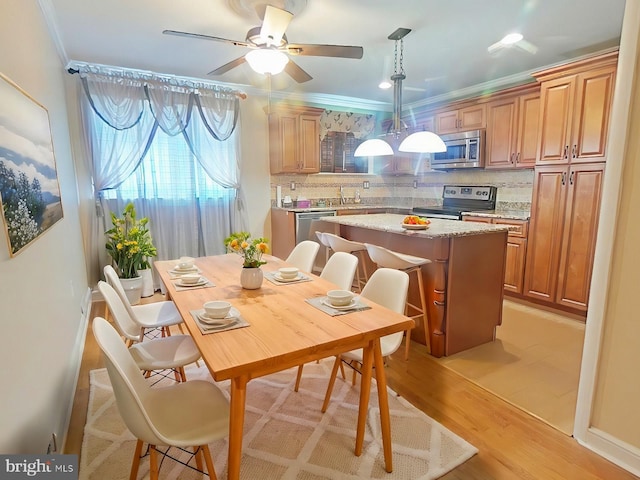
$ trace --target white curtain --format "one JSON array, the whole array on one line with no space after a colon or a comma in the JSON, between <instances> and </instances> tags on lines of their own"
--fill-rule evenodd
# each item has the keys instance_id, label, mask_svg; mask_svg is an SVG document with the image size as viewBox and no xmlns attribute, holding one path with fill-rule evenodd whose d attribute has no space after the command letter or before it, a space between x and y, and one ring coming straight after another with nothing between
<instances>
[{"instance_id":1,"label":"white curtain","mask_svg":"<svg viewBox=\"0 0 640 480\"><path fill-rule=\"evenodd\" d=\"M96 220L104 230L110 228L110 211L120 214L127 202L133 202L139 217L149 217L150 230L158 251L158 259L171 259L183 255L196 256L224 253L223 239L234 231L246 229L247 221L243 207L240 177L239 133L236 127L239 121L238 97L228 89L192 85L162 78L143 78L132 75L102 75L89 68L81 73L84 95L81 101L88 154L98 206ZM109 259L105 256L99 265L100 269ZM104 246L104 236L98 240Z\"/></svg>"}]
</instances>

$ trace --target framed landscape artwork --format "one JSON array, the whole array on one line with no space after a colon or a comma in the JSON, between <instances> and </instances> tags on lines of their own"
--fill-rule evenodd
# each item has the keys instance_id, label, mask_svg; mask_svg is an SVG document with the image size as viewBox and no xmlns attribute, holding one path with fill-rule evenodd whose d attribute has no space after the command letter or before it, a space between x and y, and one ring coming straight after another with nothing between
<instances>
[{"instance_id":1,"label":"framed landscape artwork","mask_svg":"<svg viewBox=\"0 0 640 480\"><path fill-rule=\"evenodd\" d=\"M15 256L63 217L63 213L51 134L48 111L8 78L0 74L0 164L0 205L4 221L10 256Z\"/></svg>"}]
</instances>

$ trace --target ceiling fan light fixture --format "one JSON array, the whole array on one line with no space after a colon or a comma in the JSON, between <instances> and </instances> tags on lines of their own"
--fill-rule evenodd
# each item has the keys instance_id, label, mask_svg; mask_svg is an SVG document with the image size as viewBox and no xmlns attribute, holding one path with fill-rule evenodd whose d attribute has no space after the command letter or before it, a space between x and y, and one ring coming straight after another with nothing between
<instances>
[{"instance_id":1,"label":"ceiling fan light fixture","mask_svg":"<svg viewBox=\"0 0 640 480\"><path fill-rule=\"evenodd\" d=\"M434 153L446 151L446 146L441 138L433 132L425 131L419 131L421 132L416 132L406 137L401 143L398 148L398 151L414 153Z\"/></svg>"},{"instance_id":2,"label":"ceiling fan light fixture","mask_svg":"<svg viewBox=\"0 0 640 480\"><path fill-rule=\"evenodd\" d=\"M289 60L287 55L280 51L272 49L257 49L249 51L245 56L246 61L255 72L262 74L269 74L274 75L282 72Z\"/></svg>"},{"instance_id":3,"label":"ceiling fan light fixture","mask_svg":"<svg viewBox=\"0 0 640 480\"><path fill-rule=\"evenodd\" d=\"M381 139L369 139L360 144L356 149L354 153L354 157L384 156L393 155L394 153L392 147L385 141Z\"/></svg>"},{"instance_id":4,"label":"ceiling fan light fixture","mask_svg":"<svg viewBox=\"0 0 640 480\"><path fill-rule=\"evenodd\" d=\"M522 40L523 39L523 35L519 33L512 33L505 35L499 42L503 45L511 45L516 43Z\"/></svg>"},{"instance_id":5,"label":"ceiling fan light fixture","mask_svg":"<svg viewBox=\"0 0 640 480\"><path fill-rule=\"evenodd\" d=\"M392 87L393 86L392 83L387 80L384 80L380 82L378 86L381 89L388 89Z\"/></svg>"}]
</instances>

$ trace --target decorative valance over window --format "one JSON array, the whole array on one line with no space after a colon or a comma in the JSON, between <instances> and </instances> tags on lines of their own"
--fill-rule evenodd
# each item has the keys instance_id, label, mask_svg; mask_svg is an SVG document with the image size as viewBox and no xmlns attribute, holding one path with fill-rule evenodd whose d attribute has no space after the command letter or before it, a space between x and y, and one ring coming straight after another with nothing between
<instances>
[{"instance_id":1,"label":"decorative valance over window","mask_svg":"<svg viewBox=\"0 0 640 480\"><path fill-rule=\"evenodd\" d=\"M349 112L344 112L325 110L320 119L320 136L322 141L329 131L352 133L356 139L364 138L370 135L373 131L375 127L376 117L372 114L360 114Z\"/></svg>"}]
</instances>

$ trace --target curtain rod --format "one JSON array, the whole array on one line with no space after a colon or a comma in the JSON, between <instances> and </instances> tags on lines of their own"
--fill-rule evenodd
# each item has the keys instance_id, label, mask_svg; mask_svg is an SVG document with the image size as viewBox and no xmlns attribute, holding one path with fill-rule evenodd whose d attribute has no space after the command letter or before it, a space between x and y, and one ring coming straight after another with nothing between
<instances>
[{"instance_id":1,"label":"curtain rod","mask_svg":"<svg viewBox=\"0 0 640 480\"><path fill-rule=\"evenodd\" d=\"M235 95L243 100L247 98L247 94L243 92L236 90L217 84L209 84L203 80L182 78L175 76L164 75L151 72L122 68L118 68L99 65L79 64L79 62L71 62L66 69L68 74L90 73L113 77L118 76L113 73L116 72L121 73L125 72L137 76L141 80L153 79L163 81L172 81L176 82L178 86L183 86L190 87L195 89L199 88L212 89L212 90L219 89Z\"/></svg>"}]
</instances>

